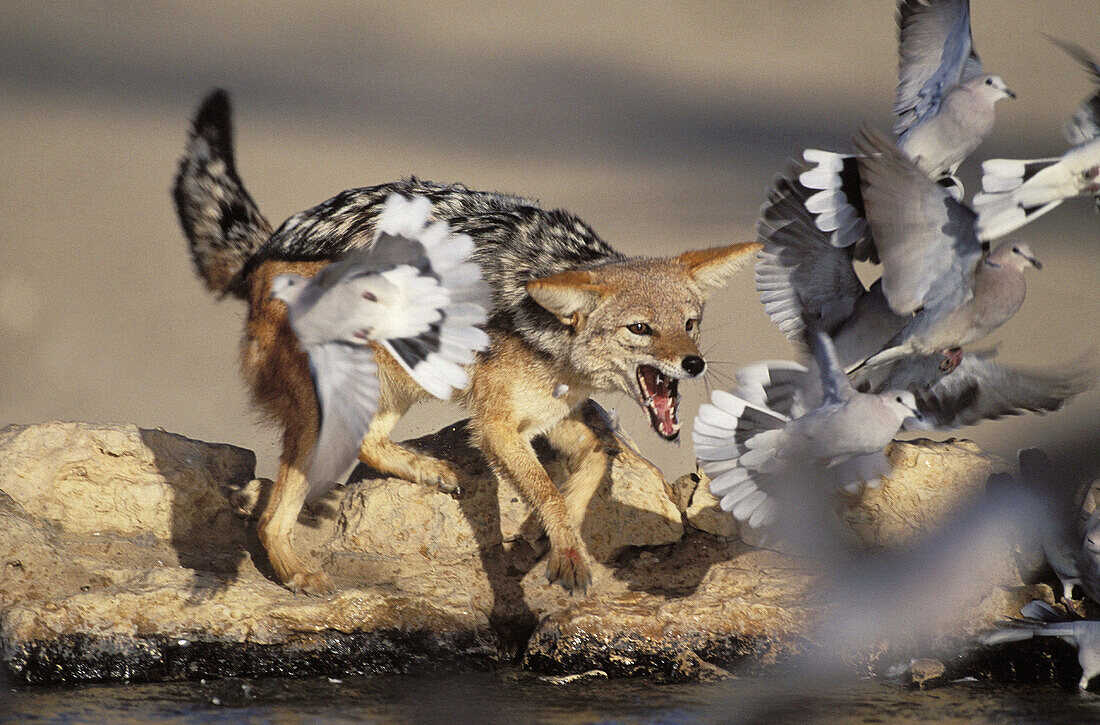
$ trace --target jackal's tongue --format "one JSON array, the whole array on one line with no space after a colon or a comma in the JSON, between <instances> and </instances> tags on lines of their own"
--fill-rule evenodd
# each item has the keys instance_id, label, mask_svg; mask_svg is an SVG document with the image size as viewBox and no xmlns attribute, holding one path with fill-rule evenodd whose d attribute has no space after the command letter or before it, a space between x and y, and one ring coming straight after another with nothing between
<instances>
[{"instance_id":1,"label":"jackal's tongue","mask_svg":"<svg viewBox=\"0 0 1100 725\"><path fill-rule=\"evenodd\" d=\"M677 380L663 374L653 366L643 365L637 368L637 376L642 395L642 404L648 413L651 425L658 434L670 441L678 436L680 425L677 419L677 408L679 400Z\"/></svg>"}]
</instances>

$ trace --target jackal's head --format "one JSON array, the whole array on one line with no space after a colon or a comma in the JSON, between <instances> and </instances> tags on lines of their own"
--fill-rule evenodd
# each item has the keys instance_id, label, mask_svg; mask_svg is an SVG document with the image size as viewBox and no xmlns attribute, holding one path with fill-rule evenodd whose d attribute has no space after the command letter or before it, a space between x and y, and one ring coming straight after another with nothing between
<instances>
[{"instance_id":1,"label":"jackal's head","mask_svg":"<svg viewBox=\"0 0 1100 725\"><path fill-rule=\"evenodd\" d=\"M569 363L596 388L603 390L620 390L635 399L648 414L652 428L664 439L675 440L681 427L676 413L679 402L678 380L702 376L707 366L697 346L704 303L709 295L720 287L761 245L752 243L688 252L668 259L629 259L586 270L567 271L527 283L528 295L570 329Z\"/></svg>"}]
</instances>

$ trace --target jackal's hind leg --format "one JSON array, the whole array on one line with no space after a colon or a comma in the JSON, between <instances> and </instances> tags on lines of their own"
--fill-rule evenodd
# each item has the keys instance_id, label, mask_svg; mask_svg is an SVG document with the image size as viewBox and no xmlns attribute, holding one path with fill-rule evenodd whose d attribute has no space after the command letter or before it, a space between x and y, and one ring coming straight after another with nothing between
<instances>
[{"instance_id":1,"label":"jackal's hind leg","mask_svg":"<svg viewBox=\"0 0 1100 725\"><path fill-rule=\"evenodd\" d=\"M390 439L392 430L405 411L390 409L378 411L367 434L360 445L359 460L383 474L431 486L438 486L443 492L457 494L461 492L460 475L450 464L437 458L413 451Z\"/></svg>"},{"instance_id":2,"label":"jackal's hind leg","mask_svg":"<svg viewBox=\"0 0 1100 725\"><path fill-rule=\"evenodd\" d=\"M280 464L278 475L265 508L258 522L258 534L277 577L285 585L293 591L317 595L330 593L333 588L330 580L324 572L310 569L304 564L293 549L292 540L293 527L303 506L309 487L303 471L310 447L305 446L306 454L284 457Z\"/></svg>"}]
</instances>

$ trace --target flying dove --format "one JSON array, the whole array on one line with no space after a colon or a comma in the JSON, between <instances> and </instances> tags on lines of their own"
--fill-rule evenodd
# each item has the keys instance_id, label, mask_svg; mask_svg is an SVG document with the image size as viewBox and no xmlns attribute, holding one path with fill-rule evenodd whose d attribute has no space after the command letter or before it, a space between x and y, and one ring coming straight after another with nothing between
<instances>
[{"instance_id":1,"label":"flying dove","mask_svg":"<svg viewBox=\"0 0 1100 725\"><path fill-rule=\"evenodd\" d=\"M818 463L842 488L877 479L890 469L883 450L907 418L919 415L913 394L907 391L889 391L883 394L866 394L855 391L836 359L832 342L824 332L813 328L806 335L821 379L822 404L794 418L777 409L749 401L736 388L732 393L715 390L710 403L701 405L693 426L694 453L705 473L711 477L710 490L720 501L721 508L754 529L767 527L780 512L785 469Z\"/></svg>"},{"instance_id":2,"label":"flying dove","mask_svg":"<svg viewBox=\"0 0 1100 725\"><path fill-rule=\"evenodd\" d=\"M1021 608L1021 617L1006 619L998 622L999 628L978 638L982 644L990 645L1027 640L1038 636L1057 637L1077 649L1079 663L1082 668L1082 674L1077 686L1082 691L1086 690L1090 681L1100 673L1100 621L1069 618L1056 610L1049 604L1040 600L1033 600Z\"/></svg>"},{"instance_id":3,"label":"flying dove","mask_svg":"<svg viewBox=\"0 0 1100 725\"><path fill-rule=\"evenodd\" d=\"M1063 585L1063 601L1071 601L1074 586L1079 586L1087 597L1100 605L1100 508L1091 508L1086 505L1097 483L1090 480L1088 485L1067 485L1064 481L1066 474L1058 470L1042 450L1031 448L1018 451L1019 480L1030 488L1050 511L1051 525L1044 531L1040 541L1045 558Z\"/></svg>"},{"instance_id":4,"label":"flying dove","mask_svg":"<svg viewBox=\"0 0 1100 725\"><path fill-rule=\"evenodd\" d=\"M961 162L970 155L993 130L995 104L999 99L1016 97L999 76L983 72L980 60L973 47L968 0L899 0L897 18L899 33L899 73L893 112L897 115L894 127L898 148L915 163L920 171L948 188L956 199L962 199L962 187L954 175ZM857 244L857 256L865 260L870 250L863 241L867 231L863 218L859 165L853 156L812 149L805 152L804 159L817 165L803 174L801 181L808 187L821 190L806 203L822 231L838 232L835 243L842 246Z\"/></svg>"},{"instance_id":5,"label":"flying dove","mask_svg":"<svg viewBox=\"0 0 1100 725\"><path fill-rule=\"evenodd\" d=\"M831 234L819 230L804 202L813 193L798 181L807 164L795 162L771 184L757 224L758 241L763 245L756 258L755 281L762 302L773 323L794 343L801 344L806 317L825 329L833 338L841 365L848 369L883 348L910 321L890 308L880 279L867 289L855 271L852 248L837 248L830 243ZM1026 411L1044 412L1061 408L1067 399L1086 389L1092 374L1085 364L1073 364L1046 371L1028 371L1000 365L989 352L961 354L959 365L951 372L941 368L942 354L912 355L854 376L853 384L863 392L880 392L893 388L913 391L923 418L906 420L906 429L949 429ZM786 414L795 417L820 403L818 376L799 363L770 361L747 366L737 373L742 386L755 389L753 403L773 405L781 397L784 405L796 406Z\"/></svg>"},{"instance_id":6,"label":"flying dove","mask_svg":"<svg viewBox=\"0 0 1100 725\"><path fill-rule=\"evenodd\" d=\"M984 337L1008 321L1022 305L1025 295L1024 268L1042 266L1026 243L1005 240L987 255L976 233L974 213L922 173L916 165L880 134L866 129L856 138L868 221L882 265L882 291L893 312L911 319L882 349L855 367L881 365L914 354L944 353L946 370L954 369L961 362L960 348Z\"/></svg>"},{"instance_id":7,"label":"flying dove","mask_svg":"<svg viewBox=\"0 0 1100 725\"><path fill-rule=\"evenodd\" d=\"M983 192L975 196L973 203L978 215L978 234L985 240L996 239L1039 217L1057 206L1065 199L1093 195L1096 206L1100 210L1100 62L1081 47L1051 38L1085 67L1097 85L1097 90L1084 101L1064 128L1064 134L1071 147L1060 157L1021 160L993 159L983 162Z\"/></svg>"},{"instance_id":8,"label":"flying dove","mask_svg":"<svg viewBox=\"0 0 1100 725\"><path fill-rule=\"evenodd\" d=\"M320 428L307 470L311 497L324 492L353 462L379 405L380 390L377 368L369 342L377 342L430 394L445 399L470 382L463 366L474 362L475 352L488 348L488 335L477 326L486 322L486 291L476 264L466 261L474 246L469 236L451 234L445 222L427 223L433 207L426 197L406 199L396 194L390 196L379 218L373 244L353 250L322 269L311 280L291 273L273 278L271 296L286 303L289 324L307 354L321 413Z\"/></svg>"}]
</instances>

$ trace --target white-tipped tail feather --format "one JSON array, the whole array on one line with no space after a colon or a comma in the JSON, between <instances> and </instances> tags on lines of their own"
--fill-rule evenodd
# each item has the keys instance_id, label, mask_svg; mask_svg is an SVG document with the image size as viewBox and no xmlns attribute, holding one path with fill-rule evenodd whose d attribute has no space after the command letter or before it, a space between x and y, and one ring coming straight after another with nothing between
<instances>
[{"instance_id":1,"label":"white-tipped tail feather","mask_svg":"<svg viewBox=\"0 0 1100 725\"><path fill-rule=\"evenodd\" d=\"M775 502L756 484L755 477L774 468L778 460L777 449L782 443L787 416L733 394L716 389L710 403L701 405L694 423L692 434L695 454L704 472L711 477L710 490L719 500L720 507L751 528L764 528L773 521L777 511Z\"/></svg>"},{"instance_id":2,"label":"white-tipped tail feather","mask_svg":"<svg viewBox=\"0 0 1100 725\"><path fill-rule=\"evenodd\" d=\"M1071 148L1062 157L1018 160L1006 159L992 159L983 163L983 192L974 197L974 207L979 216L978 223L979 234L985 240L996 239L1030 222L1059 205L1065 199L1080 196L1100 196L1100 137Z\"/></svg>"},{"instance_id":3,"label":"white-tipped tail feather","mask_svg":"<svg viewBox=\"0 0 1100 725\"><path fill-rule=\"evenodd\" d=\"M814 217L817 228L824 232L834 233L829 241L836 247L849 247L864 238L867 232L867 224L861 213L862 201L858 168L854 156L807 148L803 153L804 161L817 165L799 175L799 181L805 188L820 190L805 200L805 207Z\"/></svg>"},{"instance_id":4,"label":"white-tipped tail feather","mask_svg":"<svg viewBox=\"0 0 1100 725\"><path fill-rule=\"evenodd\" d=\"M321 426L308 471L311 496L325 491L351 465L379 405L379 380L369 341L379 342L419 385L434 396L446 399L470 383L465 369L490 342L485 330L487 293L476 264L467 261L475 246L467 235L452 235L444 222L429 223L433 205L424 197L405 199L395 194L388 199L379 217L374 244L370 248L353 250L308 280L294 275L282 275L273 281L272 296L287 302L289 323L307 353L321 410Z\"/></svg>"}]
</instances>

